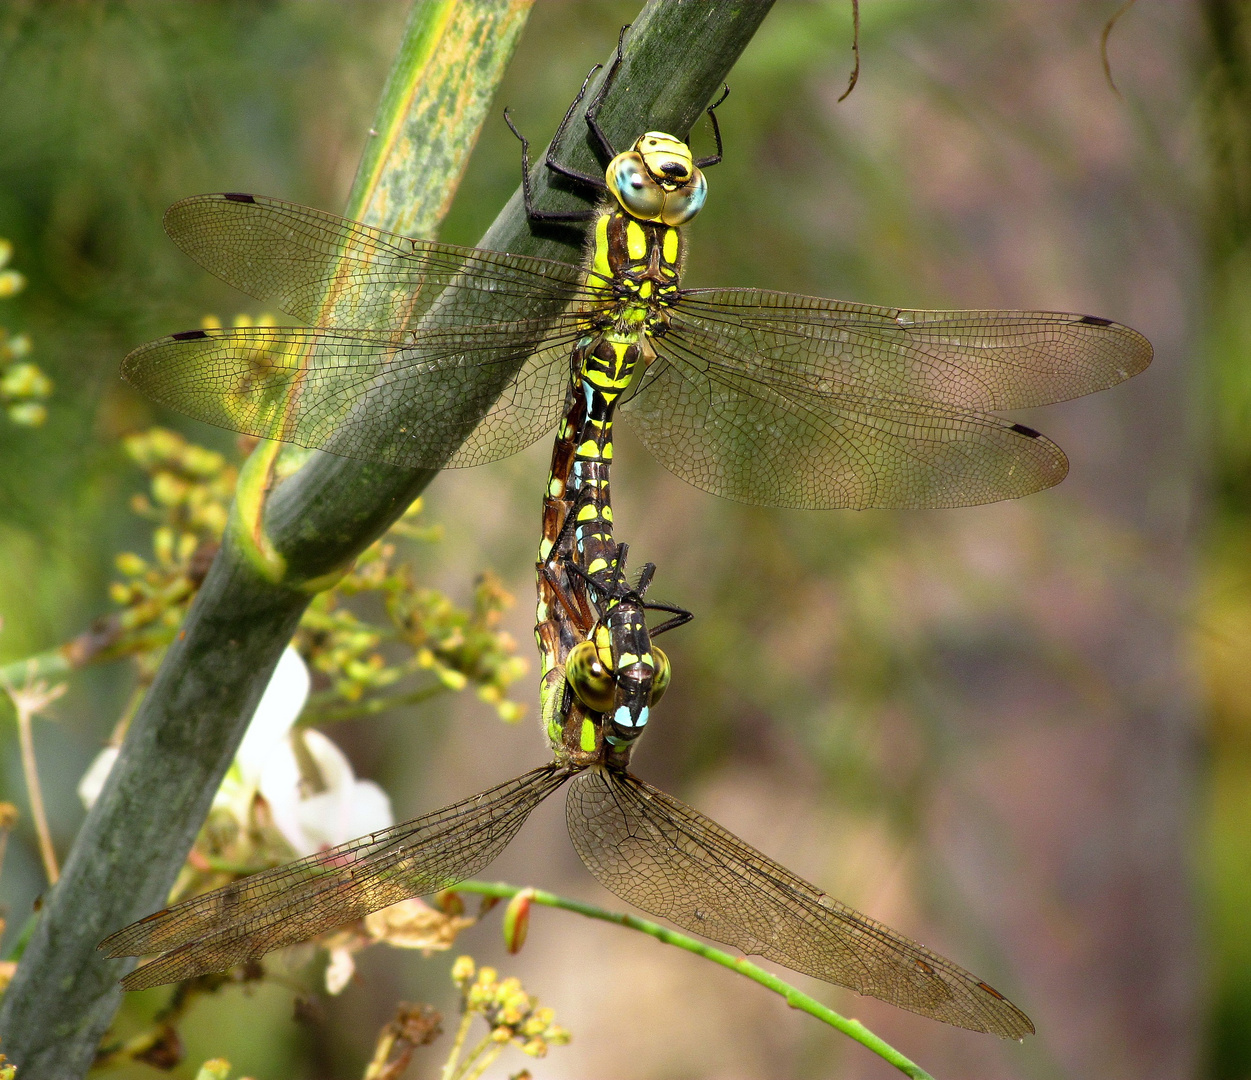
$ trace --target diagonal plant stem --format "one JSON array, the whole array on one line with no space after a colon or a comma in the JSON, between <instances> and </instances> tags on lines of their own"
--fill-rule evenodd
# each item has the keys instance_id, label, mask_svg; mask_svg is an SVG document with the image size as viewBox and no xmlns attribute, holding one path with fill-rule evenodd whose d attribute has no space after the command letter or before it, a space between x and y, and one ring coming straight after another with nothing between
<instances>
[{"instance_id":1,"label":"diagonal plant stem","mask_svg":"<svg viewBox=\"0 0 1251 1080\"><path fill-rule=\"evenodd\" d=\"M438 470L409 470L318 454L274 488L274 449L262 444L244 467L224 543L134 720L103 792L88 815L0 1006L0 1043L21 1074L72 1080L84 1074L120 1000L117 981L134 961L104 960L94 948L106 934L162 906L274 668L312 596L337 580L346 566L403 513ZM460 174L472 134L446 155L431 152L448 129L478 128L529 7L520 0L426 0L414 4L398 60L372 131L396 132L396 111L419 123L401 126L385 165L362 169L348 210L387 228L410 199L442 206ZM635 21L620 75L599 116L609 137L624 144L649 128L690 131L771 6L772 0L711 5L650 0ZM486 248L578 261L578 236L533 236L518 190L480 243ZM573 205L576 196L551 184L540 169L533 189L539 207L555 210ZM596 163L582 132L561 151L570 166L586 170ZM388 199L369 198L395 175L403 181ZM510 372L483 373L503 386Z\"/></svg>"},{"instance_id":2,"label":"diagonal plant stem","mask_svg":"<svg viewBox=\"0 0 1251 1080\"><path fill-rule=\"evenodd\" d=\"M809 1014L848 1036L875 1053L912 1080L933 1080L932 1076L855 1019L845 1017L778 977L742 957L733 955L699 940L655 922L622 912L617 912L541 890L526 887L534 903L571 912L640 932L666 944L686 950L747 977L784 998L789 1006ZM510 899L523 891L522 887L500 882L493 883L470 880L458 883L451 891L466 892L497 899Z\"/></svg>"}]
</instances>

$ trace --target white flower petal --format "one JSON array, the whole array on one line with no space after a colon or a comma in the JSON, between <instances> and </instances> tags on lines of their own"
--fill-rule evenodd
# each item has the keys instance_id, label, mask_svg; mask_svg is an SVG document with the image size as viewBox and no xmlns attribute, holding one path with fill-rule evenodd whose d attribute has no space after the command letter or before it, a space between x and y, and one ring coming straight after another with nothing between
<instances>
[{"instance_id":1,"label":"white flower petal","mask_svg":"<svg viewBox=\"0 0 1251 1080\"><path fill-rule=\"evenodd\" d=\"M347 833L338 843L360 836L387 828L395 823L393 811L389 797L379 785L370 780L357 780L352 791Z\"/></svg>"},{"instance_id":2,"label":"white flower petal","mask_svg":"<svg viewBox=\"0 0 1251 1080\"><path fill-rule=\"evenodd\" d=\"M268 803L274 824L299 856L309 855L393 824L394 820L389 797L372 781L357 781L349 760L329 738L317 731L308 730L300 733L309 757L317 767L322 789L308 796L301 795L301 775L297 757L290 742L292 735L273 751L260 776L260 791Z\"/></svg>"},{"instance_id":3,"label":"white flower petal","mask_svg":"<svg viewBox=\"0 0 1251 1080\"><path fill-rule=\"evenodd\" d=\"M113 766L119 755L119 748L110 746L101 750L82 777L77 787L77 794L84 805L89 811L98 798Z\"/></svg>"},{"instance_id":4,"label":"white flower petal","mask_svg":"<svg viewBox=\"0 0 1251 1080\"><path fill-rule=\"evenodd\" d=\"M330 951L330 961L325 972L325 981L327 992L331 995L338 995L347 985L355 973L355 964L351 951L345 948L337 948Z\"/></svg>"},{"instance_id":5,"label":"white flower petal","mask_svg":"<svg viewBox=\"0 0 1251 1080\"><path fill-rule=\"evenodd\" d=\"M245 780L255 783L273 751L294 725L309 696L311 682L307 666L294 648L288 646L284 651L255 711L235 757Z\"/></svg>"},{"instance_id":6,"label":"white flower petal","mask_svg":"<svg viewBox=\"0 0 1251 1080\"><path fill-rule=\"evenodd\" d=\"M271 818L275 826L296 852L302 855L311 853L299 822L298 809L301 799L300 784L301 778L299 765L289 741L285 739L275 747L260 775L258 788L268 805Z\"/></svg>"}]
</instances>

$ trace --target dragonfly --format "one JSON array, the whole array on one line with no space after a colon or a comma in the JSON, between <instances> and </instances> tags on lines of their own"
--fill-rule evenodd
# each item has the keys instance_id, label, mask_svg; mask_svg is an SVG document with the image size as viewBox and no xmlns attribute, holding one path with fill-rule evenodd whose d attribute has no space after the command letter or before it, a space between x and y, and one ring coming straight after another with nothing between
<instances>
[{"instance_id":1,"label":"dragonfly","mask_svg":"<svg viewBox=\"0 0 1251 1080\"><path fill-rule=\"evenodd\" d=\"M655 567L647 563L634 587L625 581L625 545L620 545L611 570L586 582L600 612L593 627L573 627L582 637L569 666L569 682L599 722L568 723L551 762L472 797L403 824L249 877L149 916L105 939L99 947L112 957L161 954L122 979L123 988L134 991L224 969L321 934L401 900L450 888L483 869L504 849L538 805L567 783L566 820L571 841L585 866L602 885L623 900L686 929L804 973L959 1027L1017 1040L1035 1031L1028 1017L993 987L940 955L830 897L696 810L630 773L627 760L635 740L610 742L611 723L602 721L615 692L611 683L632 666L621 658L652 650L649 636L685 622L680 611L649 633L645 595ZM582 662L576 652L584 644L598 655ZM652 676L645 667L638 680L647 694Z\"/></svg>"},{"instance_id":2,"label":"dragonfly","mask_svg":"<svg viewBox=\"0 0 1251 1080\"><path fill-rule=\"evenodd\" d=\"M739 289L682 290L683 227L704 204L706 169L721 159L720 130L710 108L718 154L695 160L685 141L651 131L618 156L594 119L622 57L618 57L584 118L607 164L603 181L546 158L545 166L601 196L600 206L560 217L533 208L527 145L522 139L523 192L535 223L594 221L585 267L399 237L307 208L244 193L200 196L173 206L165 228L186 253L226 280L311 326L186 332L143 346L124 361L125 377L160 401L221 426L356 457L415 467L472 465L515 452L560 423L545 498L537 636L544 660L543 709L553 762L454 806L185 902L126 928L101 943L111 956L163 954L123 981L132 990L214 970L311 936L399 900L451 886L490 863L541 801L571 781L566 813L571 837L587 868L616 895L695 932L948 1023L1015 1039L1034 1031L1028 1018L989 985L938 955L828 897L708 819L628 772L629 754L669 677L667 659L649 638L690 616L678 609L653 632L646 625L648 567L633 588L624 585L625 546L614 543L608 491L612 414L616 406L662 463L700 488L735 499L782 507L963 506L1027 494L1062 480L1068 465L1061 450L1036 431L991 413L1048 403L1111 386L1148 366L1152 348L1136 331L1099 317L1042 312L922 312ZM553 141L556 146L587 89L585 83Z\"/></svg>"},{"instance_id":3,"label":"dragonfly","mask_svg":"<svg viewBox=\"0 0 1251 1080\"><path fill-rule=\"evenodd\" d=\"M909 310L746 288L683 289L686 226L707 200L705 169L721 160L721 136L714 109L709 109L718 152L701 160L677 137L650 131L618 155L595 118L622 60L618 54L585 115L592 142L606 163L603 178L568 168L549 149L543 165L596 202L565 215L536 209L531 201L528 145L523 138L523 192L534 225L590 223L584 266L395 235L307 207L244 193L200 195L173 204L163 220L167 233L191 258L226 282L309 325L194 330L159 339L131 352L122 365L123 377L160 403L210 424L354 458L414 468L468 467L513 454L552 431L566 411L570 366L589 345L618 347L619 414L662 465L696 487L733 500L777 507L864 509L964 506L1023 496L1059 483L1069 470L1064 452L1037 430L994 413L1050 404L1111 387L1148 367L1153 349L1141 333L1102 317L1058 312ZM587 89L585 83L552 140L558 147Z\"/></svg>"}]
</instances>

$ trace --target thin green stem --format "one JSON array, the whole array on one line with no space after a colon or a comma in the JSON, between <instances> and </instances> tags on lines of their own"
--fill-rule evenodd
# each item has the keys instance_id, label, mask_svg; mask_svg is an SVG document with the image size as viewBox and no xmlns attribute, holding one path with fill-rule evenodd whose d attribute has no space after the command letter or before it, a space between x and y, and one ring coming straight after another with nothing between
<instances>
[{"instance_id":1,"label":"thin green stem","mask_svg":"<svg viewBox=\"0 0 1251 1080\"><path fill-rule=\"evenodd\" d=\"M747 977L781 996L789 1006L809 1014L850 1037L914 1080L934 1080L931 1075L857 1021L843 1016L778 977L750 962L654 922L626 913L610 911L591 904L535 889L531 896L535 903L568 911L635 930L667 944L686 950ZM510 899L522 891L521 887L503 883L472 881L460 882L454 890L500 899Z\"/></svg>"},{"instance_id":2,"label":"thin green stem","mask_svg":"<svg viewBox=\"0 0 1251 1080\"><path fill-rule=\"evenodd\" d=\"M483 1074L498 1057L507 1044L496 1042L489 1032L466 1060L456 1080L478 1080Z\"/></svg>"},{"instance_id":3,"label":"thin green stem","mask_svg":"<svg viewBox=\"0 0 1251 1080\"><path fill-rule=\"evenodd\" d=\"M21 763L42 863L49 885L55 885L59 877L58 865L45 810L33 739L33 716L59 697L65 688L63 684L47 688L45 684L35 681L28 670L26 683L20 689L7 680L0 680L0 690L13 706L18 731Z\"/></svg>"},{"instance_id":4,"label":"thin green stem","mask_svg":"<svg viewBox=\"0 0 1251 1080\"><path fill-rule=\"evenodd\" d=\"M466 1010L463 1015L452 1047L441 1074L441 1080L452 1080L456 1072L457 1062L463 1047L473 1020L474 1014Z\"/></svg>"},{"instance_id":5,"label":"thin green stem","mask_svg":"<svg viewBox=\"0 0 1251 1080\"><path fill-rule=\"evenodd\" d=\"M17 722L22 769L26 784L32 817L36 831L41 860L49 884L55 884L60 876L45 809L33 741L33 733L30 712L17 706Z\"/></svg>"}]
</instances>

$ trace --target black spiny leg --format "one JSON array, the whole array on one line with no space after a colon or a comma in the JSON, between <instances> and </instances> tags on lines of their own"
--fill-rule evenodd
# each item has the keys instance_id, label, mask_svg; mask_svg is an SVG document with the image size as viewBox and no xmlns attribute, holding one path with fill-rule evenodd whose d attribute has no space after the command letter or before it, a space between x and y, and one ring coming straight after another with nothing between
<instances>
[{"instance_id":1,"label":"black spiny leg","mask_svg":"<svg viewBox=\"0 0 1251 1080\"><path fill-rule=\"evenodd\" d=\"M694 616L691 611L672 605L646 602L642 599L653 578L656 568L654 563L644 563L637 586L631 590L625 578L624 568L628 545L622 542L617 549L617 555L611 569L601 574L590 575L571 559L567 558L566 569L584 580L589 586L608 600L613 599L620 601L635 597L645 610L669 612L672 617L653 628L649 628L649 635L653 638L692 620Z\"/></svg>"},{"instance_id":2,"label":"black spiny leg","mask_svg":"<svg viewBox=\"0 0 1251 1080\"><path fill-rule=\"evenodd\" d=\"M602 194L608 191L607 185L602 177L576 170L556 160L555 153L594 75L603 66L597 64L592 68L561 122L550 144L544 159L545 167L557 174ZM572 223L590 221L599 215L596 208L574 211L545 211L534 208L530 184L528 140L517 130L505 108L504 117L510 129L522 144L523 184L523 195L528 218L536 222L557 223ZM622 62L624 36L629 27L628 23L620 32L616 56L600 87L585 113L585 119L604 164L616 156L616 152L600 127L596 118L599 110Z\"/></svg>"},{"instance_id":3,"label":"black spiny leg","mask_svg":"<svg viewBox=\"0 0 1251 1080\"><path fill-rule=\"evenodd\" d=\"M607 186L602 176L584 173L562 164L555 158L555 148L559 146L570 122L577 108L584 98L588 85L595 73L603 67L597 63L588 74L577 95L564 116L549 146L544 161L545 167L558 174L602 193L607 191ZM602 87L596 98L597 103L602 96Z\"/></svg>"},{"instance_id":4,"label":"black spiny leg","mask_svg":"<svg viewBox=\"0 0 1251 1080\"><path fill-rule=\"evenodd\" d=\"M595 141L602 160L605 165L618 155L616 151L598 123L598 112L623 62L623 47L625 35L631 24L627 24L620 30L616 55L595 97L589 105L585 115L587 126Z\"/></svg>"},{"instance_id":5,"label":"black spiny leg","mask_svg":"<svg viewBox=\"0 0 1251 1080\"><path fill-rule=\"evenodd\" d=\"M528 152L528 141L517 129L505 108L504 117L510 129L522 144L522 182L523 198L527 216L531 221L549 223L572 223L590 221L598 215L598 209L591 207L582 210L568 211L551 211L539 210L534 206L530 183L530 168ZM564 174L587 183L595 183L594 178L584 177L569 170Z\"/></svg>"},{"instance_id":6,"label":"black spiny leg","mask_svg":"<svg viewBox=\"0 0 1251 1080\"><path fill-rule=\"evenodd\" d=\"M716 153L712 156L698 159L693 163L698 168L705 169L721 162L723 155L722 139L715 111L728 97L729 90L728 84L724 86L722 95L706 111L712 124L716 145Z\"/></svg>"},{"instance_id":7,"label":"black spiny leg","mask_svg":"<svg viewBox=\"0 0 1251 1080\"><path fill-rule=\"evenodd\" d=\"M654 638L672 629L685 624L693 619L693 613L688 610L675 606L663 604L644 603L644 609L651 611L662 611L671 613L672 617L649 629L650 638Z\"/></svg>"}]
</instances>

